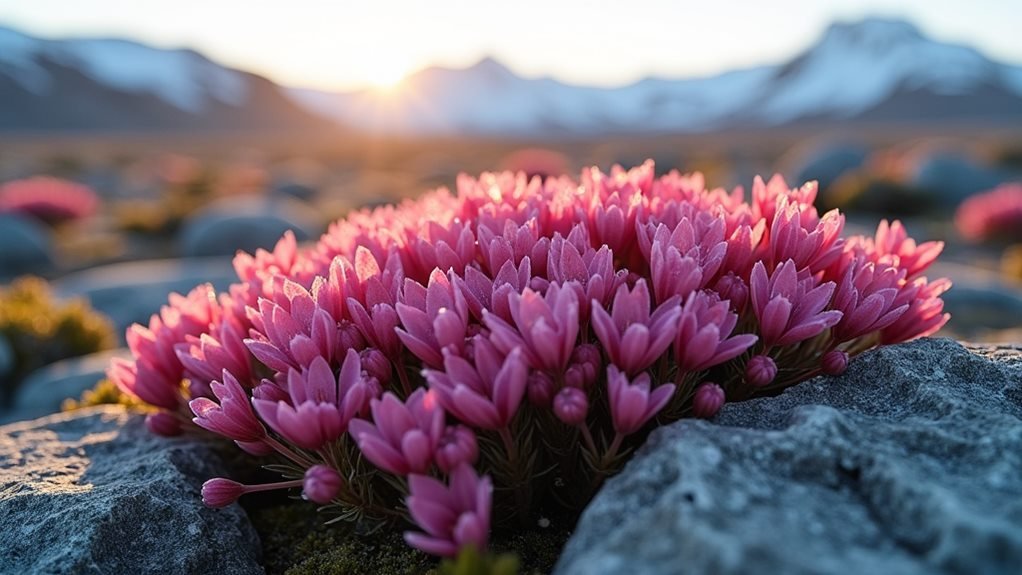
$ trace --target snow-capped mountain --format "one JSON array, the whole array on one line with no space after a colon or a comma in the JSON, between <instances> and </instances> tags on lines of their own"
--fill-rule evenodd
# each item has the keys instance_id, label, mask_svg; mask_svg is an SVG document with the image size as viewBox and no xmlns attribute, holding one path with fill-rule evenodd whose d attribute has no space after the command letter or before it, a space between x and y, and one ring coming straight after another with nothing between
<instances>
[{"instance_id":1,"label":"snow-capped mountain","mask_svg":"<svg viewBox=\"0 0 1022 575\"><path fill-rule=\"evenodd\" d=\"M33 37L9 28L0 27L0 130L189 130L298 128L322 124L321 120L286 96L280 87L261 77L222 66L189 49L162 49L120 39L68 39L52 40Z\"/></svg>"},{"instance_id":2,"label":"snow-capped mountain","mask_svg":"<svg viewBox=\"0 0 1022 575\"><path fill-rule=\"evenodd\" d=\"M695 79L646 79L626 87L608 89L567 85L549 78L522 78L490 58L464 70L429 68L407 77L398 90L386 93L369 90L337 94L293 89L292 96L310 109L354 127L372 131L416 133L463 133L537 135L553 133L638 132L697 132L740 127L781 125L796 122L831 122L848 120L897 121L992 120L1022 123L1022 68L992 61L972 48L931 40L906 21L875 19L833 24L814 45L788 62Z\"/></svg>"},{"instance_id":3,"label":"snow-capped mountain","mask_svg":"<svg viewBox=\"0 0 1022 575\"><path fill-rule=\"evenodd\" d=\"M335 93L282 87L257 75L225 67L190 49L167 50L118 39L40 39L0 26L0 131L131 130L135 131L335 128L334 124L367 131L410 134L480 134L502 136L590 135L604 133L697 132L801 123L868 122L927 122L977 120L1022 126L1022 67L994 62L972 48L931 40L908 22L870 18L858 22L832 24L814 45L787 62L690 79L650 78L617 89L569 85L550 78L523 78L489 57L467 69L429 68L408 76L396 90Z\"/></svg>"}]
</instances>

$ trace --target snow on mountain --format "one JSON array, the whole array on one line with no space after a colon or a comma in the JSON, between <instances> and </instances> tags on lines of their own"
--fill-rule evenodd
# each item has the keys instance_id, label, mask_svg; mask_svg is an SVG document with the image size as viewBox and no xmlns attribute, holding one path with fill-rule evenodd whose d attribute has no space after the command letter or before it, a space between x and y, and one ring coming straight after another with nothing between
<instances>
[{"instance_id":1,"label":"snow on mountain","mask_svg":"<svg viewBox=\"0 0 1022 575\"><path fill-rule=\"evenodd\" d=\"M46 93L51 87L51 75L44 64L47 60L52 63L73 68L102 84L119 91L151 94L182 110L200 112L209 100L236 106L242 105L247 97L246 79L242 73L220 66L194 51L182 49L166 50L118 39L72 39L50 40L31 37L11 29L0 27L0 73L5 71L25 89L37 94Z\"/></svg>"},{"instance_id":2,"label":"snow on mountain","mask_svg":"<svg viewBox=\"0 0 1022 575\"><path fill-rule=\"evenodd\" d=\"M814 45L787 63L735 71L711 77L688 79L647 79L625 87L609 89L568 85L549 78L522 78L490 58L462 71L434 67L409 76L396 91L385 93L369 90L336 94L305 90L292 90L292 96L313 111L368 131L414 133L471 133L540 135L550 133L705 131L737 126L776 125L802 120L841 120L864 116L875 110L907 117L913 114L982 116L985 102L993 102L992 114L1008 113L1022 118L1022 68L995 63L970 47L933 41L908 22L871 18L857 22L833 24Z\"/></svg>"},{"instance_id":3,"label":"snow on mountain","mask_svg":"<svg viewBox=\"0 0 1022 575\"><path fill-rule=\"evenodd\" d=\"M812 49L794 60L781 70L771 87L768 100L761 105L762 119L770 123L782 123L806 116L825 115L852 117L869 109L900 89L927 89L938 94L949 95L966 93L981 82L996 76L1001 67L970 47L939 43L926 38L908 22L870 19L854 24L834 24Z\"/></svg>"}]
</instances>

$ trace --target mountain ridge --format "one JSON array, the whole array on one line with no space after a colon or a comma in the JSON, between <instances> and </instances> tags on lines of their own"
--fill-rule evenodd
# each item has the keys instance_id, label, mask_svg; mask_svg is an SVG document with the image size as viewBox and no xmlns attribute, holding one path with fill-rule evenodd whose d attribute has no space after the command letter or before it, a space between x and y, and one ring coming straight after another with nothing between
<instances>
[{"instance_id":1,"label":"mountain ridge","mask_svg":"<svg viewBox=\"0 0 1022 575\"><path fill-rule=\"evenodd\" d=\"M650 76L616 88L569 84L548 76L524 78L490 55L463 69L431 66L411 74L390 92L370 89L334 92L285 87L261 76L222 65L191 48L157 48L129 40L114 38L42 39L0 25L0 131L124 130L151 131L335 129L339 126L368 132L412 135L587 136L609 133L694 133L800 124L830 124L846 122L936 122L970 120L1022 123L1022 67L995 61L970 46L933 40L908 21L868 17L860 21L832 23L813 44L785 61L689 78Z\"/></svg>"}]
</instances>

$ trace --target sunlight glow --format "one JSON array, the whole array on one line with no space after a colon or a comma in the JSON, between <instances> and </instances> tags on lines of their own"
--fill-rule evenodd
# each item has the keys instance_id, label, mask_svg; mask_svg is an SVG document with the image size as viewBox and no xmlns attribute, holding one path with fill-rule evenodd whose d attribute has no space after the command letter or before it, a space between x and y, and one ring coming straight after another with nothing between
<instances>
[{"instance_id":1,"label":"sunlight glow","mask_svg":"<svg viewBox=\"0 0 1022 575\"><path fill-rule=\"evenodd\" d=\"M365 77L375 90L389 91L397 87L406 76L408 72L408 68L395 59L380 59L375 61L367 61L367 68L365 71Z\"/></svg>"}]
</instances>

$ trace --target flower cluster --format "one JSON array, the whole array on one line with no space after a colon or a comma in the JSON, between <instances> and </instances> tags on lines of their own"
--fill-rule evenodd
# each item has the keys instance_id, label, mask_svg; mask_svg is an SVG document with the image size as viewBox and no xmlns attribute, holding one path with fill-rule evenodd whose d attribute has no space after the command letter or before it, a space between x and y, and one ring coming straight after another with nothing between
<instances>
[{"instance_id":1,"label":"flower cluster","mask_svg":"<svg viewBox=\"0 0 1022 575\"><path fill-rule=\"evenodd\" d=\"M947 321L940 295L949 284L922 276L943 245L912 242L899 223L883 222L874 237L842 238L843 215L816 212L814 183L790 190L781 178L754 181L749 202L741 190L706 189L699 174L655 176L651 161L636 169L585 170L579 181L505 173L459 178L456 192L441 189L395 207L362 210L333 225L317 244L301 251L289 234L272 250L236 256L239 282L222 294L202 285L127 333L134 361L115 361L108 374L122 389L162 409L149 418L151 430L178 434L191 420L255 455L274 455L287 461L282 483L248 486L218 477L202 489L207 505L227 505L249 491L300 487L306 497L348 520L414 526L405 536L410 545L431 553L450 556L463 546L485 547L490 529L578 512L653 427L684 417L713 417L725 402L773 392L818 373L840 374L851 356L881 343L893 343L933 333Z\"/></svg>"},{"instance_id":2,"label":"flower cluster","mask_svg":"<svg viewBox=\"0 0 1022 575\"><path fill-rule=\"evenodd\" d=\"M974 242L1006 240L1004 241L1022 241L1022 183L1009 183L1000 185L992 190L972 196L964 201L958 208L955 215L955 224L962 237Z\"/></svg>"},{"instance_id":3,"label":"flower cluster","mask_svg":"<svg viewBox=\"0 0 1022 575\"><path fill-rule=\"evenodd\" d=\"M0 213L14 213L30 216L52 225L82 219L94 214L98 207L99 201L94 191L87 186L58 178L42 176L12 181L0 186Z\"/></svg>"}]
</instances>

